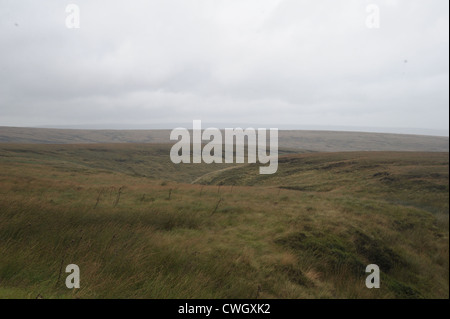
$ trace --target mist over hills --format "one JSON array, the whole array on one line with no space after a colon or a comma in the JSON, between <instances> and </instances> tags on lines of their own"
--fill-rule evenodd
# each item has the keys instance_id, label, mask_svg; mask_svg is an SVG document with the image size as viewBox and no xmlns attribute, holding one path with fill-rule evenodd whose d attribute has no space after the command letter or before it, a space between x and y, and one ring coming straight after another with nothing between
<instances>
[{"instance_id":1,"label":"mist over hills","mask_svg":"<svg viewBox=\"0 0 450 319\"><path fill-rule=\"evenodd\" d=\"M337 151L411 151L434 152L449 152L449 137L439 136L404 134L361 132L327 131L305 130L279 130L279 147L316 151L332 152ZM43 128L0 127L0 143L28 143L61 144L106 143L173 143L170 139L170 129L137 130L75 129ZM202 128L209 127L205 124ZM184 126L189 129L189 126Z\"/></svg>"}]
</instances>

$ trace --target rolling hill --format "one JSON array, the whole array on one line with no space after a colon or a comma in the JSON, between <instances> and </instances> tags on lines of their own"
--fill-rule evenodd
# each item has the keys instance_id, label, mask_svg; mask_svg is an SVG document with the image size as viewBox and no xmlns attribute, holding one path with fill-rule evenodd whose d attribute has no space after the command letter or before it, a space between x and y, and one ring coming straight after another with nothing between
<instances>
[{"instance_id":1,"label":"rolling hill","mask_svg":"<svg viewBox=\"0 0 450 319\"><path fill-rule=\"evenodd\" d=\"M396 151L449 152L449 137L377 133L348 132L285 130L279 130L279 146L283 148L325 152L346 151ZM0 143L76 144L85 143L170 143L170 130L79 130L34 128L0 127Z\"/></svg>"},{"instance_id":2,"label":"rolling hill","mask_svg":"<svg viewBox=\"0 0 450 319\"><path fill-rule=\"evenodd\" d=\"M168 158L169 144L90 144L76 145L2 144L0 148L0 285L0 298L156 298L449 298L449 204L448 153L394 152L356 152L285 154L281 156L278 174L268 176L258 175L254 165L227 166L199 164L173 165ZM66 289L64 265L76 263L81 270L81 289ZM381 272L381 289L366 289L365 284L365 266L372 263L379 265Z\"/></svg>"}]
</instances>

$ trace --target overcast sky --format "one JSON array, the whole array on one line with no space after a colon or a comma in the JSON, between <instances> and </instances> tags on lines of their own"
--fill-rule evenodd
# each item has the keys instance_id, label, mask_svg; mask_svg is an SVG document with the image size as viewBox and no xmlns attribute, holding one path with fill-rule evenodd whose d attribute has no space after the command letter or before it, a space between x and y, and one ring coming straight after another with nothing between
<instances>
[{"instance_id":1,"label":"overcast sky","mask_svg":"<svg viewBox=\"0 0 450 319\"><path fill-rule=\"evenodd\" d=\"M449 21L447 0L241 0L65 1L59 0L47 1L0 0L0 126L59 126L96 125L100 127L131 126L151 128L151 124L191 123L196 118L208 123L246 124L262 124L274 127L288 125L299 127L379 127L389 132L399 128L416 128L434 130L448 135L449 121ZM76 3L80 10L80 28L72 29L66 27L66 5ZM376 4L380 11L379 28L368 28L367 20L373 24L375 11L366 12L368 4Z\"/></svg>"}]
</instances>

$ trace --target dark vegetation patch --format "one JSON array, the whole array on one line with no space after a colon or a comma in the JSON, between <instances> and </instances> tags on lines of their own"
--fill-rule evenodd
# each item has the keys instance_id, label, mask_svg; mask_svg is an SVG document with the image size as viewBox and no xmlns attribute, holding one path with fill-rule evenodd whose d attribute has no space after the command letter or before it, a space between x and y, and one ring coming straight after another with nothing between
<instances>
[{"instance_id":1,"label":"dark vegetation patch","mask_svg":"<svg viewBox=\"0 0 450 319\"><path fill-rule=\"evenodd\" d=\"M369 236L357 230L355 233L355 241L354 241L357 253L362 256L370 263L377 264L383 271L388 272L396 266L406 266L406 262L396 253L382 241Z\"/></svg>"},{"instance_id":2,"label":"dark vegetation patch","mask_svg":"<svg viewBox=\"0 0 450 319\"><path fill-rule=\"evenodd\" d=\"M307 254L323 261L337 271L343 267L355 274L361 274L365 271L365 266L372 263L376 264L384 271L388 273L396 266L405 267L407 264L404 259L395 252L382 241L371 237L359 231L355 231L351 236L340 236L319 232L315 232L308 234L301 232L294 233L282 238L277 239L276 243L293 250L298 253Z\"/></svg>"},{"instance_id":3,"label":"dark vegetation patch","mask_svg":"<svg viewBox=\"0 0 450 319\"><path fill-rule=\"evenodd\" d=\"M365 270L365 265L357 255L353 253L349 243L345 240L333 234L328 234L317 232L312 235L308 235L302 232L298 232L276 240L276 243L293 250L293 251L302 256L306 255L320 261L320 271L329 272L331 268L332 272L347 271L353 274L363 275Z\"/></svg>"},{"instance_id":4,"label":"dark vegetation patch","mask_svg":"<svg viewBox=\"0 0 450 319\"><path fill-rule=\"evenodd\" d=\"M422 294L415 288L412 285L401 282L389 276L381 276L381 280L383 280L383 283L387 286L389 290L393 292L396 298L405 299L416 299L423 298Z\"/></svg>"}]
</instances>

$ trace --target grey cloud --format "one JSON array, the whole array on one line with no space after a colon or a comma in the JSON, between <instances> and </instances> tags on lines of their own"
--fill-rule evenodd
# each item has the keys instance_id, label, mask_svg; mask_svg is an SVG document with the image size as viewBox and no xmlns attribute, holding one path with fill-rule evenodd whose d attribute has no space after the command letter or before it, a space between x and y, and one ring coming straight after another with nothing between
<instances>
[{"instance_id":1,"label":"grey cloud","mask_svg":"<svg viewBox=\"0 0 450 319\"><path fill-rule=\"evenodd\" d=\"M74 1L81 9L81 29L69 30L64 26L66 3L54 0L45 2L0 0L0 84L0 125L62 125L123 123L132 124L189 122L198 118L211 122L265 123L271 125L297 124L304 125L363 126L438 129L448 132L448 1L397 0L361 1L302 0L223 0L209 1L205 0L133 1ZM369 29L365 26L366 6L369 2L378 4L381 10L381 29Z\"/></svg>"}]
</instances>

